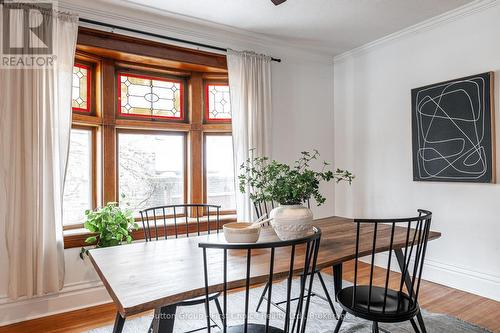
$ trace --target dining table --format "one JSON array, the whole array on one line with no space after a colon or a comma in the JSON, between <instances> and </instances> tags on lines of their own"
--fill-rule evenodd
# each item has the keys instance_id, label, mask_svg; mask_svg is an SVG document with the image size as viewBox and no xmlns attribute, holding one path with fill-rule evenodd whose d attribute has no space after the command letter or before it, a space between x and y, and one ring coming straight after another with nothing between
<instances>
[{"instance_id":1,"label":"dining table","mask_svg":"<svg viewBox=\"0 0 500 333\"><path fill-rule=\"evenodd\" d=\"M213 231L209 233L179 238L172 237L148 242L136 242L119 246L93 249L89 251L90 260L117 308L113 332L117 333L121 332L127 317L154 309L156 315L175 308L176 303L205 295L204 267L202 250L197 246L201 242L225 242L222 230ZM356 245L357 225L353 219L335 216L313 220L313 225L322 231L317 263L317 270L331 269L333 277L334 295L342 289L342 265L356 257ZM403 253L402 249L405 245L407 228L403 227L395 227L393 247L390 247L391 225L383 225L377 229L376 243L373 247L373 229L370 225L362 224L360 228L359 250L361 255L366 256L388 251L392 248L400 266L404 265ZM237 251L229 255L228 261L231 273L228 278L228 284L233 288L240 287L245 280L246 264L245 257ZM252 256L251 285L267 282L269 271L269 257L256 251ZM275 258L275 272L277 281L288 273L290 258L285 256ZM166 316L154 315L152 327L155 332L170 332L172 327L162 322ZM259 243L278 240L273 228L262 228ZM210 280L210 292L222 291L221 277ZM442 233L430 231L428 240L438 239ZM209 269L215 272L222 270L215 262ZM409 275L404 278L408 283Z\"/></svg>"}]
</instances>

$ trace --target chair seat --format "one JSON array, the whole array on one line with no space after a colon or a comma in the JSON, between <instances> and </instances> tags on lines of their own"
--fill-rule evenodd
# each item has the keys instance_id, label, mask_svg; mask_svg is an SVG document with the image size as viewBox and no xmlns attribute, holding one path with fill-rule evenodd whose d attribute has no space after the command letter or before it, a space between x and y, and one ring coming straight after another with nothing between
<instances>
[{"instance_id":1,"label":"chair seat","mask_svg":"<svg viewBox=\"0 0 500 333\"><path fill-rule=\"evenodd\" d=\"M188 300L182 301L176 304L178 306L190 306L197 305L205 303L206 298L204 297L206 296L202 296L194 298ZM214 293L209 295L209 301L211 301L220 296L221 293L220 292L218 293Z\"/></svg>"},{"instance_id":2,"label":"chair seat","mask_svg":"<svg viewBox=\"0 0 500 333\"><path fill-rule=\"evenodd\" d=\"M410 302L410 298L407 294L389 289L387 291L386 305L384 311L384 298L385 288L379 287L372 287L371 301L368 309L369 286L356 286L356 292L355 299L353 302L354 287L348 287L341 290L337 295L338 301L343 309L349 313L364 319L379 322L399 322L408 320L414 317L419 311L419 306Z\"/></svg>"},{"instance_id":3,"label":"chair seat","mask_svg":"<svg viewBox=\"0 0 500 333\"><path fill-rule=\"evenodd\" d=\"M266 326L262 324L257 324L249 323L247 329L247 333L265 333L266 331ZM235 326L231 326L227 327L227 333L241 333L245 331L245 325L237 325ZM284 331L275 327L271 326L269 326L269 328L268 333L284 333ZM222 330L216 332L223 332L223 330Z\"/></svg>"}]
</instances>

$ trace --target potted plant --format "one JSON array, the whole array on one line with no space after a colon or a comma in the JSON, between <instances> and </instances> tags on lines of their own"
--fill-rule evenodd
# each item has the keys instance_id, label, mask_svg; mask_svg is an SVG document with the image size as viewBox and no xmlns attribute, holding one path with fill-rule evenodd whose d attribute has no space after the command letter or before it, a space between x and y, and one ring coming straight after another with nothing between
<instances>
[{"instance_id":1,"label":"potted plant","mask_svg":"<svg viewBox=\"0 0 500 333\"><path fill-rule=\"evenodd\" d=\"M354 175L346 170L337 169L333 171L328 169L330 164L324 161L321 171L315 171L310 165L313 160L317 160L320 155L316 149L311 152L305 151L301 153L300 158L290 165L274 160L270 161L268 157L250 157L240 167L241 172L239 176L239 188L242 193L249 191L250 198L254 203L271 202L279 203L280 206L275 208L270 212L271 224L280 239L287 240L305 236L310 231L313 218L311 210L302 204L313 197L318 206L326 201L325 197L320 193L319 186L322 181L329 182L333 180L337 182L344 181L352 182Z\"/></svg>"},{"instance_id":2,"label":"potted plant","mask_svg":"<svg viewBox=\"0 0 500 333\"><path fill-rule=\"evenodd\" d=\"M85 242L90 245L94 244L96 248L120 245L125 242L127 243L131 243L133 239L131 233L132 230L137 230L139 227L134 218L130 209L121 209L116 202L108 202L105 206L95 211L89 210L85 210L86 220L84 227L94 234L86 239ZM88 253L88 249L82 248L79 256L83 259L83 255Z\"/></svg>"}]
</instances>

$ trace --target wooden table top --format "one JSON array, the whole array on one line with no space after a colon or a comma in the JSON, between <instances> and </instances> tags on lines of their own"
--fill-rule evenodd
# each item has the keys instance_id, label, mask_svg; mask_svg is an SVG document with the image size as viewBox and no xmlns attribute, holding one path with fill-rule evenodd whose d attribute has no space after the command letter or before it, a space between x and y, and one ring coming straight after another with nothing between
<instances>
[{"instance_id":1,"label":"wooden table top","mask_svg":"<svg viewBox=\"0 0 500 333\"><path fill-rule=\"evenodd\" d=\"M89 250L91 261L122 316L125 317L162 306L204 295L203 263L202 251L197 244L201 242L225 242L222 230L220 233L193 237L147 242L141 242L113 247ZM351 260L355 257L356 224L350 219L338 217L331 217L313 221L314 225L322 229L322 234L318 259L318 268L320 269ZM228 280L230 288L243 286L246 270L246 251L234 250L228 252ZM251 283L261 283L266 281L269 273L269 250L253 250L251 261ZM208 250L207 254L209 265L209 281L211 292L222 290L222 268L223 256L221 250ZM275 255L275 279L284 277L289 268L290 255L287 249L279 249ZM373 235L373 226L361 225L360 251L365 255L371 254ZM389 250L390 225L383 225L378 228L377 234L376 253ZM406 228L396 228L394 239L394 248L402 248L406 238ZM258 242L276 240L277 237L272 229L263 229ZM301 267L300 263L303 262L303 251L297 248L296 263L295 267ZM442 234L430 231L429 240L438 239Z\"/></svg>"}]
</instances>

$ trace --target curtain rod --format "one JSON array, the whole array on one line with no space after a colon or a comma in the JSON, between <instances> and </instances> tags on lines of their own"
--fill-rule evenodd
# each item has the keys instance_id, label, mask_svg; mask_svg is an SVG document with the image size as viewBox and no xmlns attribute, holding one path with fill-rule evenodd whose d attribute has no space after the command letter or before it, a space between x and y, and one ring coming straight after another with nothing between
<instances>
[{"instance_id":1,"label":"curtain rod","mask_svg":"<svg viewBox=\"0 0 500 333\"><path fill-rule=\"evenodd\" d=\"M122 30L135 33L146 35L171 41L183 43L205 48L221 51L223 52L227 52L227 48L220 47L201 43L163 35L153 33L139 30L131 28L124 27L102 22L82 18L78 18L80 22L88 23L94 25L104 26L109 28ZM281 59L272 57L271 60L277 62L281 62Z\"/></svg>"}]
</instances>

